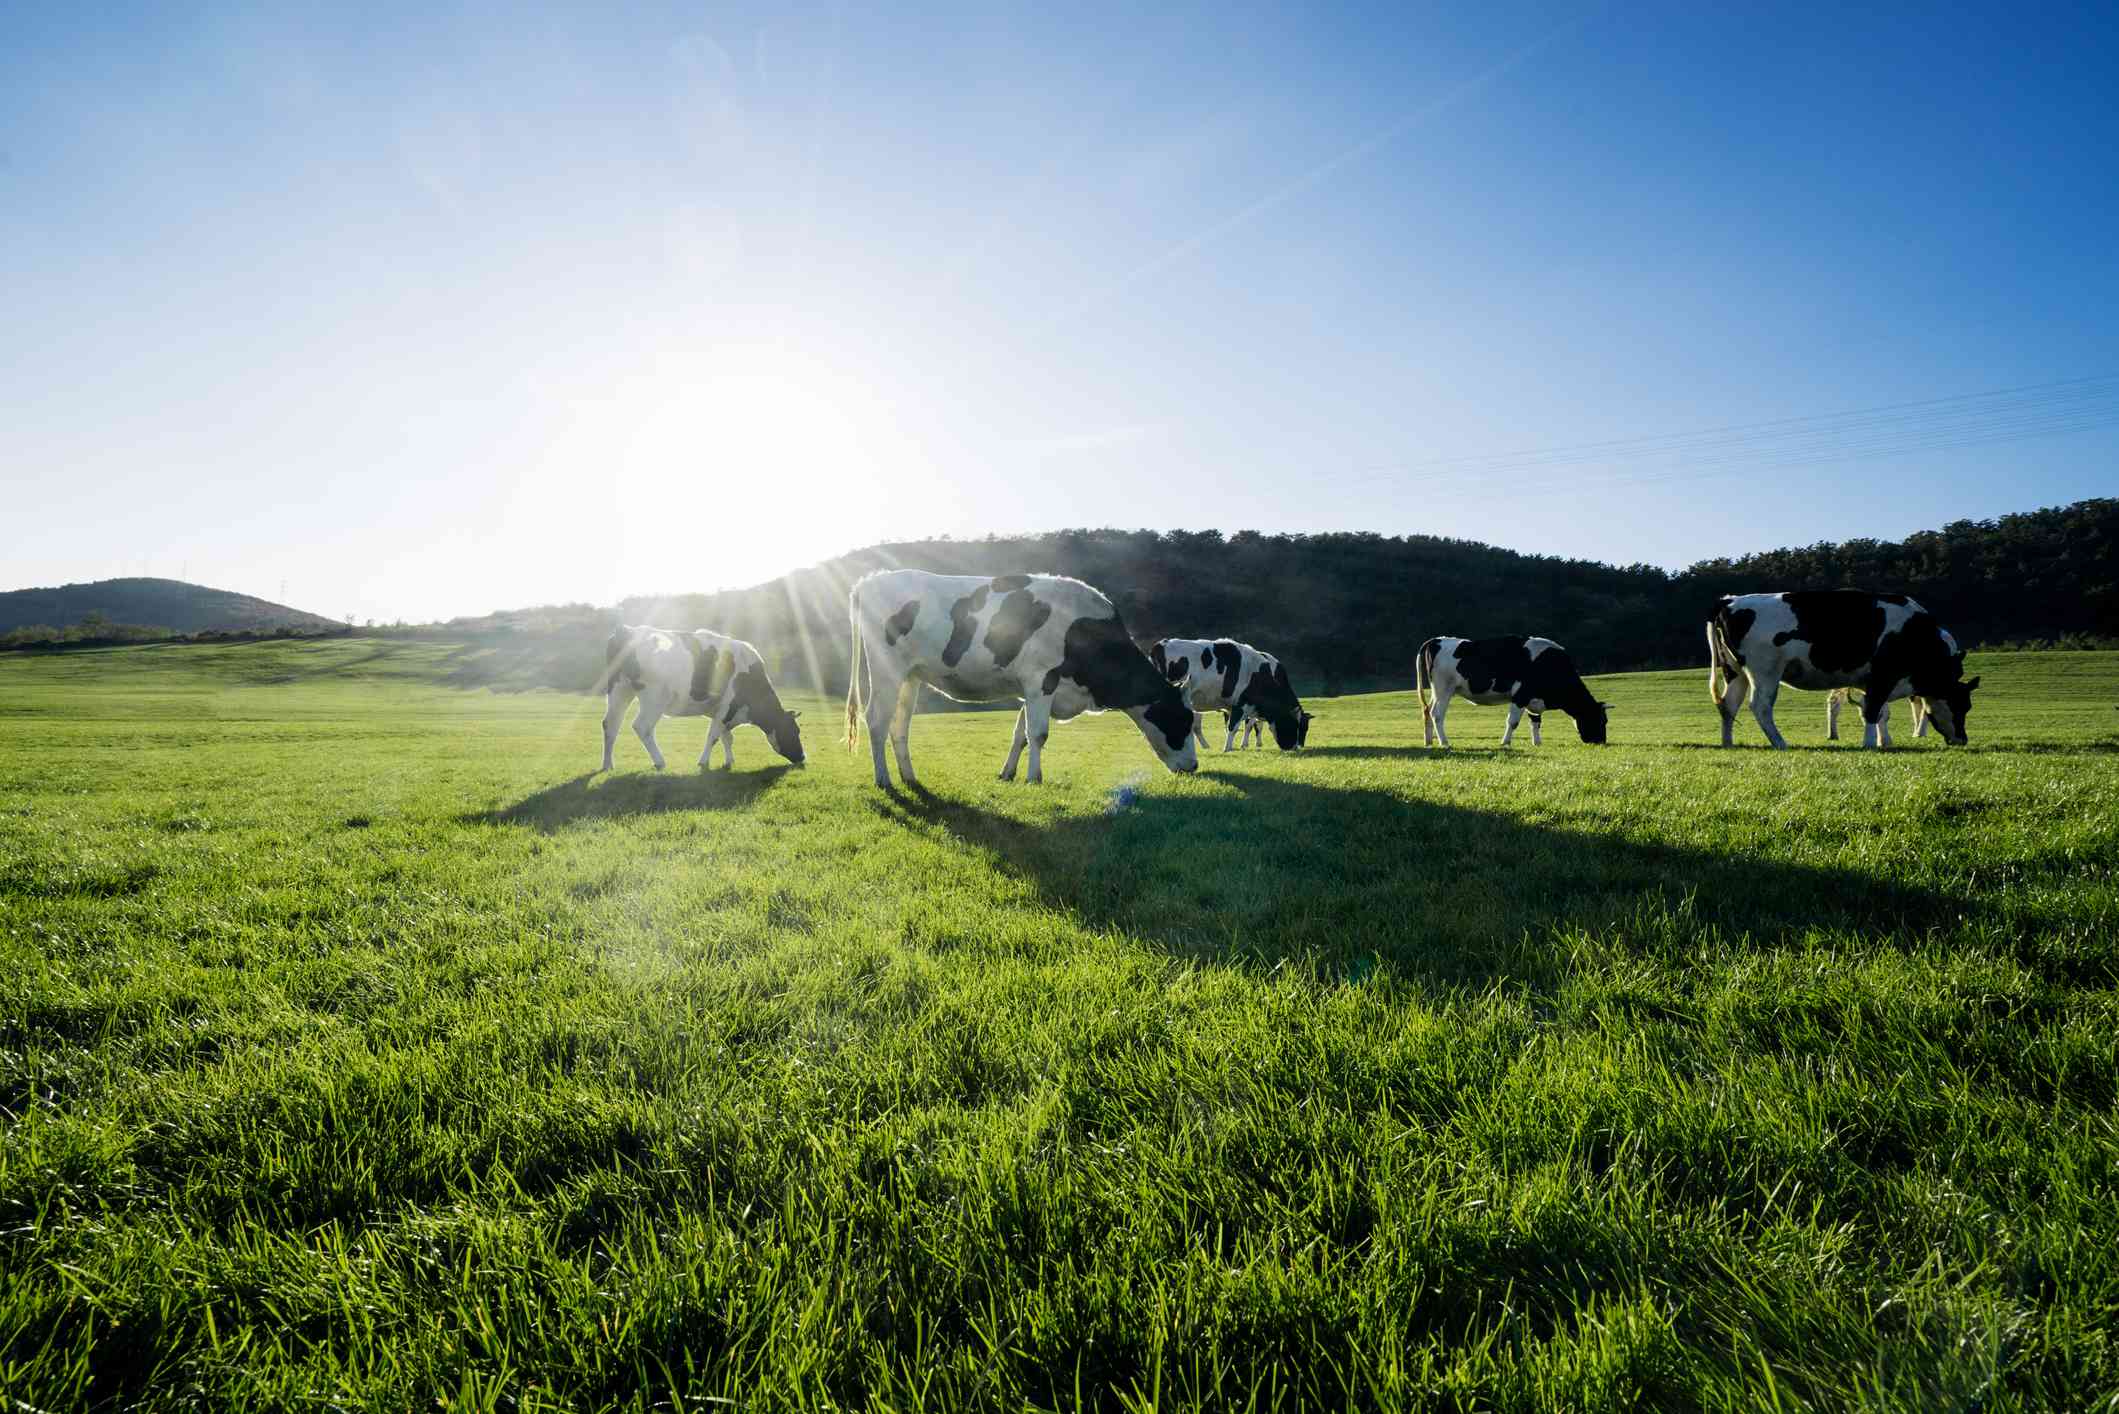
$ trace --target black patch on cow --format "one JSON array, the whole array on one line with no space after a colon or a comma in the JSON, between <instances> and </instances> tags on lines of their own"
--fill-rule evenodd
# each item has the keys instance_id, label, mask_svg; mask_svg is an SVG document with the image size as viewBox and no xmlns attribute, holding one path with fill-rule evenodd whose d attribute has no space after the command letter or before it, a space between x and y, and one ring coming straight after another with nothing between
<instances>
[{"instance_id":1,"label":"black patch on cow","mask_svg":"<svg viewBox=\"0 0 2119 1414\"><path fill-rule=\"evenodd\" d=\"M1214 645L1206 644L1200 649L1200 659L1202 668L1210 670L1214 668L1216 661Z\"/></svg>"},{"instance_id":2,"label":"black patch on cow","mask_svg":"<svg viewBox=\"0 0 2119 1414\"><path fill-rule=\"evenodd\" d=\"M1062 677L1080 684L1098 710L1124 709L1169 700L1190 716L1177 689L1160 675L1126 632L1121 621L1116 615L1106 618L1079 617L1065 631L1062 660L1047 673L1041 685L1044 695L1055 693Z\"/></svg>"},{"instance_id":3,"label":"black patch on cow","mask_svg":"<svg viewBox=\"0 0 2119 1414\"><path fill-rule=\"evenodd\" d=\"M886 646L891 646L910 632L921 606L917 599L908 602L884 621L884 641Z\"/></svg>"},{"instance_id":4,"label":"black patch on cow","mask_svg":"<svg viewBox=\"0 0 2119 1414\"><path fill-rule=\"evenodd\" d=\"M1808 643L1811 664L1826 673L1851 673L1867 665L1875 654L1887 620L1882 597L1862 591L1792 591L1781 596L1797 618L1794 627L1773 636L1776 647L1797 639Z\"/></svg>"},{"instance_id":5,"label":"black patch on cow","mask_svg":"<svg viewBox=\"0 0 2119 1414\"><path fill-rule=\"evenodd\" d=\"M613 632L607 640L606 651L607 664L613 664L608 681L624 680L637 692L645 686L644 676L638 662L633 635L623 627Z\"/></svg>"},{"instance_id":6,"label":"black patch on cow","mask_svg":"<svg viewBox=\"0 0 2119 1414\"><path fill-rule=\"evenodd\" d=\"M1193 729L1197 716L1175 688L1166 686L1166 693L1150 703L1142 716L1165 736L1170 752L1175 753L1182 750Z\"/></svg>"},{"instance_id":7,"label":"black patch on cow","mask_svg":"<svg viewBox=\"0 0 2119 1414\"><path fill-rule=\"evenodd\" d=\"M701 644L695 635L687 633L681 636L693 658L693 670L687 694L692 701L702 702L709 700L713 695L712 685L723 655L721 650ZM728 655L732 662L734 656L732 650Z\"/></svg>"},{"instance_id":8,"label":"black patch on cow","mask_svg":"<svg viewBox=\"0 0 2119 1414\"><path fill-rule=\"evenodd\" d=\"M1040 602L1028 589L1017 589L1002 600L990 618L984 645L992 654L996 666L1005 667L1020 653L1025 643L1052 615L1051 605ZM1011 578L1026 579L1023 575Z\"/></svg>"},{"instance_id":9,"label":"black patch on cow","mask_svg":"<svg viewBox=\"0 0 2119 1414\"><path fill-rule=\"evenodd\" d=\"M1213 644L1213 664L1219 666L1223 676L1222 697L1226 700L1235 699L1242 668L1243 654L1240 646L1231 641L1223 640Z\"/></svg>"},{"instance_id":10,"label":"black patch on cow","mask_svg":"<svg viewBox=\"0 0 2119 1414\"><path fill-rule=\"evenodd\" d=\"M1716 611L1722 626L1722 637L1740 667L1744 661L1742 645L1756 619L1756 611L1748 607L1731 610L1726 599Z\"/></svg>"},{"instance_id":11,"label":"black patch on cow","mask_svg":"<svg viewBox=\"0 0 2119 1414\"><path fill-rule=\"evenodd\" d=\"M1007 594L1028 588L1032 578L1027 574L1015 574L996 577L990 581L990 589L996 593Z\"/></svg>"},{"instance_id":12,"label":"black patch on cow","mask_svg":"<svg viewBox=\"0 0 2119 1414\"><path fill-rule=\"evenodd\" d=\"M951 608L952 631L941 655L941 662L946 667L954 667L969 648L976 628L976 616L984 607L990 595L989 586L982 586L971 594L956 601Z\"/></svg>"}]
</instances>

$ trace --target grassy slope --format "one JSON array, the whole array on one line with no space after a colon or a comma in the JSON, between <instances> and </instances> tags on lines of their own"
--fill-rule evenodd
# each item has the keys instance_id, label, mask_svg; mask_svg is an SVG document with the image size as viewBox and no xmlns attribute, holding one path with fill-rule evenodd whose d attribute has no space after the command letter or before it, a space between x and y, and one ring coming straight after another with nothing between
<instances>
[{"instance_id":1,"label":"grassy slope","mask_svg":"<svg viewBox=\"0 0 2119 1414\"><path fill-rule=\"evenodd\" d=\"M993 782L1009 723L994 714L921 719L913 747L932 794L883 796L813 703L808 771L787 770L745 729L734 775L697 775L698 722L665 724L666 777L627 735L616 775L594 779L598 702L440 690L447 648L343 641L0 659L0 1391L35 1405L607 1407L710 1394L775 1405L962 1407L1403 1405L2085 1407L2119 1387L2119 1003L2119 655L1986 655L1972 749L1716 751L1703 671L1606 679L1618 745L1588 750L1557 715L1544 748L1494 751L1502 714L1458 707L1448 759L1423 751L1409 694L1323 702L1310 752L1213 757L1197 779L1164 775L1123 718L1062 726L1039 790ZM1794 741L1822 742L1822 698L1788 693L1781 720Z\"/></svg>"}]
</instances>

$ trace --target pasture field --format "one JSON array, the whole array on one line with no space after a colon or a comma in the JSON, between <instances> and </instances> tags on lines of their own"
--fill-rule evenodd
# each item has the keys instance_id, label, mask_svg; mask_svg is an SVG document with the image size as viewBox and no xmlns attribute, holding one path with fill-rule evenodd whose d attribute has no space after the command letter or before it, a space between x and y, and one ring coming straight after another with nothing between
<instances>
[{"instance_id":1,"label":"pasture field","mask_svg":"<svg viewBox=\"0 0 2119 1414\"><path fill-rule=\"evenodd\" d=\"M1502 712L1456 706L1451 755L1425 750L1409 692L1317 702L1311 750L1209 756L1197 778L1168 776L1121 716L1060 726L1039 788L995 782L1011 723L994 713L922 717L912 736L926 790L883 794L839 743L838 703L804 703L809 768L790 770L746 727L732 774L696 770L702 722L665 722L663 776L627 732L615 774L596 777L600 699L448 688L464 656L441 645L345 641L0 656L0 1405L10 1409L1751 1409L2119 1409L2119 654L1985 654L1969 750L1910 740L1888 755L1823 744L1823 698L1786 692L1780 719L1797 751L1721 750L1701 668L1603 679L1615 744L1588 749L1555 713L1543 748L1496 749Z\"/></svg>"}]
</instances>

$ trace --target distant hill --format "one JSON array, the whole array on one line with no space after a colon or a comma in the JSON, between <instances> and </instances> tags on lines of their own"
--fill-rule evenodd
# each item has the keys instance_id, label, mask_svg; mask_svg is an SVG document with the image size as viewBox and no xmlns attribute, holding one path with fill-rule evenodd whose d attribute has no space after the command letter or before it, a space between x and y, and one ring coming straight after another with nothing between
<instances>
[{"instance_id":1,"label":"distant hill","mask_svg":"<svg viewBox=\"0 0 2119 1414\"><path fill-rule=\"evenodd\" d=\"M1060 572L1082 578L1113 596L1135 638L1226 633L1274 651L1314 690L1337 693L1407 683L1416 647L1429 635L1543 633L1562 640L1589 672L1703 664L1702 623L1717 596L1736 591L1847 587L1911 592L1967 645L2119 646L2119 499L2099 499L1917 533L1900 542L1852 540L1702 562L1680 572L1531 555L1473 541L1368 532L1304 535L1104 529L877 545L742 591L631 597L613 608L556 606L455 622L446 631L513 647L489 655L495 680L587 683L600 667L601 638L615 622L715 628L756 642L779 680L843 693L847 658L846 590L872 568L903 566L950 573Z\"/></svg>"},{"instance_id":2,"label":"distant hill","mask_svg":"<svg viewBox=\"0 0 2119 1414\"><path fill-rule=\"evenodd\" d=\"M152 578L118 578L88 583L0 592L0 633L34 624L66 629L97 617L112 624L156 627L183 634L217 630L256 630L283 628L314 631L341 627L337 621L248 595L170 579Z\"/></svg>"}]
</instances>

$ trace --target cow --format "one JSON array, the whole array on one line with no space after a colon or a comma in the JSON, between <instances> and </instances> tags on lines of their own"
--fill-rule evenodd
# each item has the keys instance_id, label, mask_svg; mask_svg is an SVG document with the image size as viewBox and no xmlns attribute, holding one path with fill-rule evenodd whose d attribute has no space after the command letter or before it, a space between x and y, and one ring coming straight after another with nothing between
<instances>
[{"instance_id":1,"label":"cow","mask_svg":"<svg viewBox=\"0 0 2119 1414\"><path fill-rule=\"evenodd\" d=\"M1863 694L1856 688L1837 688L1827 694L1827 740L1839 740L1838 721L1842 706L1851 699L1859 703ZM1916 737L1924 737L1928 734L1929 715L1925 699L1918 695L1908 697ZM1888 703L1882 719L1887 726L1889 716Z\"/></svg>"},{"instance_id":2,"label":"cow","mask_svg":"<svg viewBox=\"0 0 2119 1414\"><path fill-rule=\"evenodd\" d=\"M1280 750L1293 750L1304 744L1312 715L1305 711L1292 689L1285 667L1274 656L1233 640L1194 640L1167 638L1150 645L1149 658L1158 671L1185 693L1187 703L1202 715L1196 731L1200 747L1207 745L1203 729L1204 713L1217 709L1251 712L1270 725ZM1235 746L1236 730L1232 721L1223 749L1225 753Z\"/></svg>"},{"instance_id":3,"label":"cow","mask_svg":"<svg viewBox=\"0 0 2119 1414\"><path fill-rule=\"evenodd\" d=\"M1542 713L1557 708L1573 717L1582 742L1601 745L1607 741L1609 705L1595 699L1562 645L1543 637L1501 637L1481 639L1439 637L1423 643L1416 661L1416 688L1421 698L1425 744L1449 747L1444 716L1453 696L1462 695L1478 705L1508 704L1509 710L1501 744L1508 747L1524 712L1530 713L1533 745L1542 744Z\"/></svg>"},{"instance_id":4,"label":"cow","mask_svg":"<svg viewBox=\"0 0 2119 1414\"><path fill-rule=\"evenodd\" d=\"M1753 714L1773 747L1785 750L1787 743L1773 722L1773 707L1781 683L1819 692L1854 686L1863 692L1864 747L1889 747L1888 704L1901 697L1917 695L1925 700L1928 716L1946 743L1966 745L1966 719L1979 678L1962 680L1963 655L1953 637L1915 599L1850 589L1723 596L1706 619L1710 695L1720 711L1722 746L1732 746L1735 717L1749 689Z\"/></svg>"},{"instance_id":5,"label":"cow","mask_svg":"<svg viewBox=\"0 0 2119 1414\"><path fill-rule=\"evenodd\" d=\"M628 705L638 698L634 729L658 771L666 765L653 733L662 716L708 716L712 720L698 763L703 769L717 740L722 745L725 769L733 769L732 735L737 725L752 724L764 731L776 752L797 767L806 762L797 723L800 712L784 709L766 673L761 656L750 643L707 630L682 631L621 624L607 639L602 771L612 770L614 743Z\"/></svg>"},{"instance_id":6,"label":"cow","mask_svg":"<svg viewBox=\"0 0 2119 1414\"><path fill-rule=\"evenodd\" d=\"M917 783L907 746L912 707L922 684L954 700L968 702L1021 700L1013 741L998 779L1012 781L1026 743L1029 751L1027 782L1042 782L1041 755L1052 721L1066 721L1084 712L1119 710L1131 716L1161 761L1174 772L1196 771L1195 712L1128 635L1115 606L1101 592L1075 579L1047 575L955 576L903 569L872 572L850 589L851 675L846 706L846 743L853 751L865 716L877 786L890 786L883 745L887 734L905 784Z\"/></svg>"}]
</instances>

